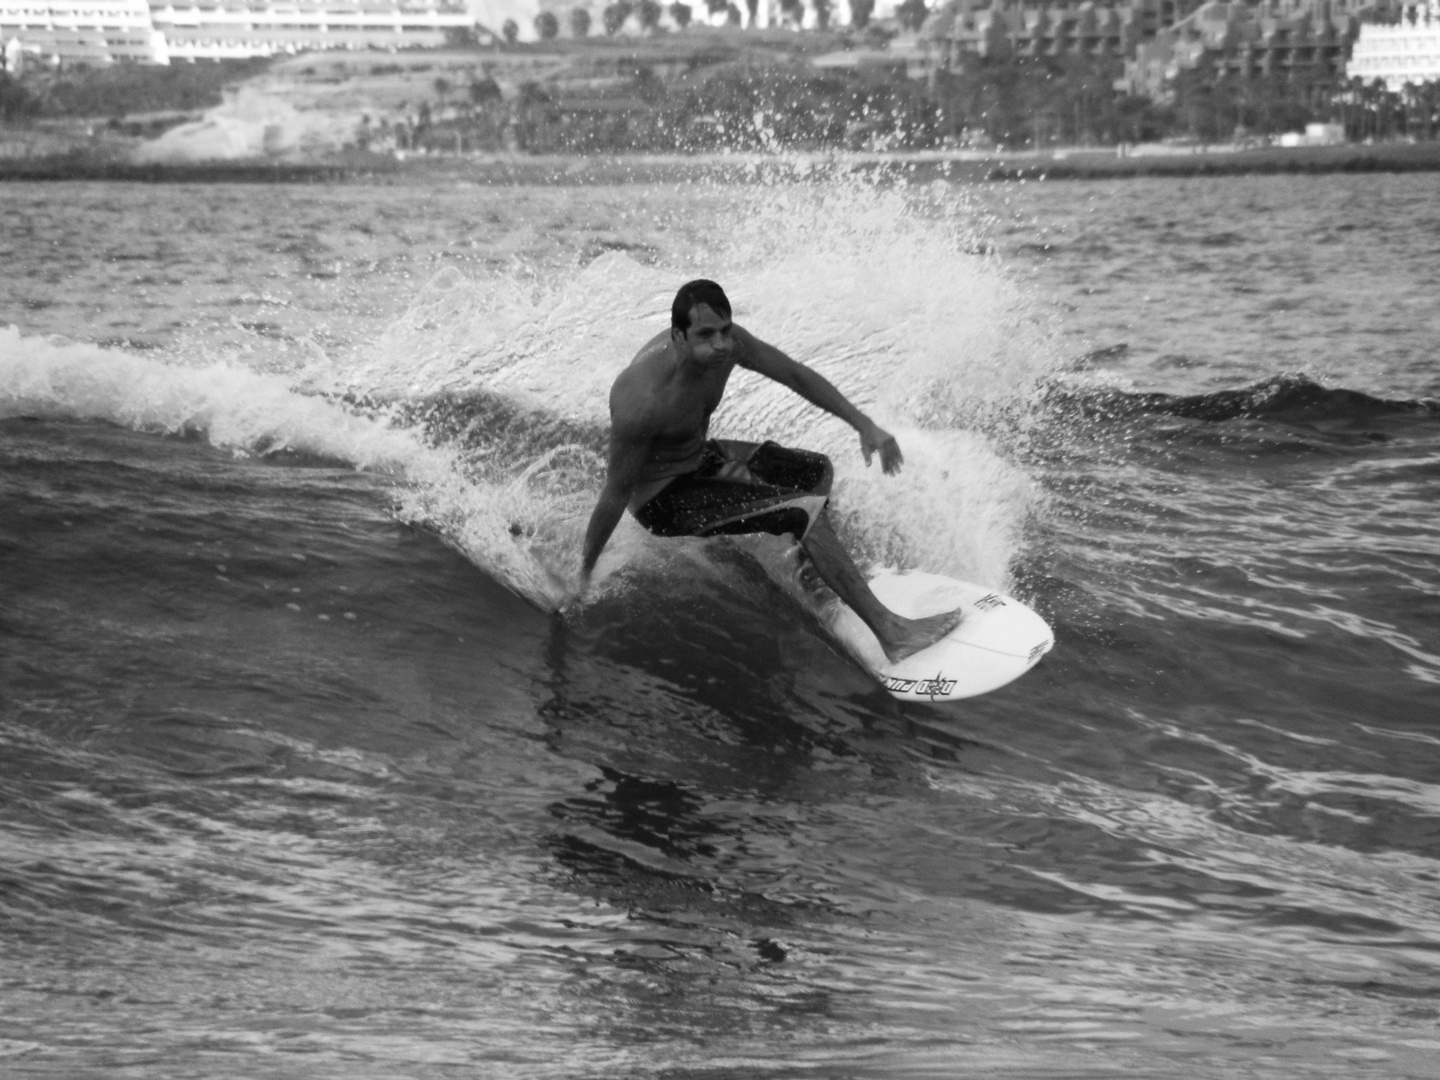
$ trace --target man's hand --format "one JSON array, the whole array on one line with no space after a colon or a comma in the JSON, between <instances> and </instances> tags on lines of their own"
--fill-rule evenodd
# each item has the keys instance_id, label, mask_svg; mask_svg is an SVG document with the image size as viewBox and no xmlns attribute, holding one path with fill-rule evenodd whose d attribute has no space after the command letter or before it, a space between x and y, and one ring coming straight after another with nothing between
<instances>
[{"instance_id":1,"label":"man's hand","mask_svg":"<svg viewBox=\"0 0 1440 1080\"><path fill-rule=\"evenodd\" d=\"M883 471L887 474L898 473L903 463L903 456L894 438L871 421L823 376L735 325L733 331L740 348L735 359L739 364L792 389L807 401L847 422L859 432L862 451L867 467L875 453L879 452Z\"/></svg>"},{"instance_id":2,"label":"man's hand","mask_svg":"<svg viewBox=\"0 0 1440 1080\"><path fill-rule=\"evenodd\" d=\"M903 456L896 439L871 421L860 429L861 448L867 467L871 464L873 454L879 453L882 468L885 474L892 475L899 472L903 463Z\"/></svg>"},{"instance_id":3,"label":"man's hand","mask_svg":"<svg viewBox=\"0 0 1440 1080\"><path fill-rule=\"evenodd\" d=\"M611 414L612 420L606 479L587 528L583 545L580 571L582 583L587 583L609 538L621 518L642 474L650 453L653 432L648 417L635 399L625 400L626 377L623 373L616 382L611 395Z\"/></svg>"},{"instance_id":4,"label":"man's hand","mask_svg":"<svg viewBox=\"0 0 1440 1080\"><path fill-rule=\"evenodd\" d=\"M563 580L557 575L552 575L558 584L562 597L556 610L557 614L564 616L579 604L590 590L592 575L592 570L582 568L577 576L568 581Z\"/></svg>"}]
</instances>

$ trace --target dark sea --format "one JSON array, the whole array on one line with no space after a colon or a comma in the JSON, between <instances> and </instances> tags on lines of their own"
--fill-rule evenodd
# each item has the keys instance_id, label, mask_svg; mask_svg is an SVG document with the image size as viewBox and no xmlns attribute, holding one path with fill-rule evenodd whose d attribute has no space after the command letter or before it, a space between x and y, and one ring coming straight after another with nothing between
<instances>
[{"instance_id":1,"label":"dark sea","mask_svg":"<svg viewBox=\"0 0 1440 1080\"><path fill-rule=\"evenodd\" d=\"M1423 1078L1440 1070L1440 175L1278 176L968 186L778 168L739 182L596 187L23 185L0 185L0 1075L9 1078L205 1078L336 1080L869 1077ZM836 461L836 523L861 563L946 573L1015 594L1052 623L1057 645L1034 671L991 695L942 706L896 702L826 634L822 596L782 540L660 541L623 522L587 595L573 592L581 538L603 471L608 385L645 339L664 327L676 285L701 274L726 284L741 324L822 372L898 437L907 461L898 478L865 468L853 432L776 386L739 373L711 431L820 449Z\"/></svg>"}]
</instances>

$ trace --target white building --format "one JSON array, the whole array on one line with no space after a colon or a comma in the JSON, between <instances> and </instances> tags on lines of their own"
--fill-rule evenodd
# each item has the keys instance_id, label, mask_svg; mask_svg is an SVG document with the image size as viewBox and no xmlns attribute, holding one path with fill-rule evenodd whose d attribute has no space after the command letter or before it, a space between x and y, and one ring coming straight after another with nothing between
<instances>
[{"instance_id":1,"label":"white building","mask_svg":"<svg viewBox=\"0 0 1440 1080\"><path fill-rule=\"evenodd\" d=\"M0 44L18 40L24 53L37 59L104 64L118 59L166 64L172 60L239 58L297 52L305 49L433 47L444 44L446 30L470 28L478 18L469 0L155 0L0 0Z\"/></svg>"},{"instance_id":2,"label":"white building","mask_svg":"<svg viewBox=\"0 0 1440 1080\"><path fill-rule=\"evenodd\" d=\"M207 59L240 58L306 50L340 48L393 48L443 45L446 30L470 28L476 21L466 0L253 0L221 6L213 0L151 0L151 16L156 29L165 36L171 59Z\"/></svg>"},{"instance_id":3,"label":"white building","mask_svg":"<svg viewBox=\"0 0 1440 1080\"><path fill-rule=\"evenodd\" d=\"M148 0L0 0L0 43L8 44L17 41L20 55L46 59L58 56L73 62L106 63L119 59L164 63L164 40L153 27Z\"/></svg>"},{"instance_id":4,"label":"white building","mask_svg":"<svg viewBox=\"0 0 1440 1080\"><path fill-rule=\"evenodd\" d=\"M1382 79L1390 91L1399 92L1405 84L1440 80L1440 0L1430 0L1405 10L1399 23L1390 25L1363 24L1346 68L1346 76L1359 78L1368 83Z\"/></svg>"},{"instance_id":5,"label":"white building","mask_svg":"<svg viewBox=\"0 0 1440 1080\"><path fill-rule=\"evenodd\" d=\"M533 17L541 10L541 0L0 0L0 49L15 40L25 56L34 60L98 64L127 60L165 64L175 60L243 58L320 49L390 49L443 46L447 31L471 28L478 23L497 33L506 20L514 19L524 40L534 39ZM560 13L580 4L592 7L595 32L599 32L599 12L609 0L547 0L544 6ZM759 28L778 24L779 0L759 0L755 22ZM832 0L830 11L835 26L850 22L849 0ZM687 0L697 20L709 16L705 0ZM892 11L898 0L878 0L876 18ZM804 3L806 27L818 21L812 0ZM735 0L735 6L748 15L745 0Z\"/></svg>"}]
</instances>

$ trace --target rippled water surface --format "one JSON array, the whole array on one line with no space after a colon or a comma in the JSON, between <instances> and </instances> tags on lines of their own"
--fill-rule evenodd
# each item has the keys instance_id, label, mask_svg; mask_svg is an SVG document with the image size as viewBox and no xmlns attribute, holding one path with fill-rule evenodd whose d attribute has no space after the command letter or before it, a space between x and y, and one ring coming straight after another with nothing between
<instances>
[{"instance_id":1,"label":"rippled water surface","mask_svg":"<svg viewBox=\"0 0 1440 1080\"><path fill-rule=\"evenodd\" d=\"M951 188L812 176L800 183L592 188L0 186L0 898L0 1075L22 1077L1196 1077L1435 1077L1440 1050L1440 385L1435 359L1440 177L1239 178ZM702 272L727 284L740 322L820 369L899 436L908 464L898 479L866 472L850 432L773 387L737 376L715 433L779 437L832 454L841 535L864 561L941 571L1016 593L1052 622L1057 647L1034 672L989 696L944 706L901 706L824 635L820 596L779 541L662 542L622 525L586 598L569 587L600 473L608 382L664 318L676 284Z\"/></svg>"}]
</instances>

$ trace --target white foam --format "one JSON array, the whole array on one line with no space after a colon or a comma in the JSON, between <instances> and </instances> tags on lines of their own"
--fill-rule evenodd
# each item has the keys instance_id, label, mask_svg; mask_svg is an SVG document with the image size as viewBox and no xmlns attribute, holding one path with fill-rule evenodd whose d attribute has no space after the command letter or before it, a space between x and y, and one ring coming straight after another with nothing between
<instances>
[{"instance_id":1,"label":"white foam","mask_svg":"<svg viewBox=\"0 0 1440 1080\"><path fill-rule=\"evenodd\" d=\"M0 329L0 417L26 416L108 421L137 430L171 434L203 432L212 444L241 453L291 450L341 459L362 468L398 467L417 452L418 445L412 436L352 413L323 398L297 393L284 377L225 364L196 367L181 366L120 350L50 338L23 337L15 326Z\"/></svg>"},{"instance_id":2,"label":"white foam","mask_svg":"<svg viewBox=\"0 0 1440 1080\"><path fill-rule=\"evenodd\" d=\"M387 418L361 415L333 399L296 390L288 377L224 364L190 367L120 350L47 338L22 336L16 326L0 329L0 419L20 416L101 421L158 434L202 433L212 445L243 455L292 451L341 460L357 468L390 473L396 477L398 510L404 519L430 524L500 581L538 605L553 610L571 589L545 557L558 545L554 566L562 566L572 537L563 529L567 505L533 476L517 484L475 483L461 454L427 445L414 431L394 427ZM521 536L511 534L512 523L526 523Z\"/></svg>"},{"instance_id":3,"label":"white foam","mask_svg":"<svg viewBox=\"0 0 1440 1080\"><path fill-rule=\"evenodd\" d=\"M1045 327L995 260L975 252L972 213L948 186L917 191L845 179L707 191L691 221L681 221L664 265L645 265L621 251L606 254L582 267L442 271L421 288L406 312L360 357L321 359L294 375L262 373L224 364L189 367L113 349L0 333L0 415L30 414L98 419L156 432L198 431L241 454L291 448L397 473L401 516L433 527L488 574L543 607L554 608L571 596L586 523L601 481L609 386L643 341L666 329L672 292L687 277L712 276L727 286L738 322L818 370L898 437L907 460L899 477L864 467L854 431L776 384L739 371L711 427L715 436L780 441L829 453L836 466L834 512L842 537L862 561L937 572L1003 589L1039 495L1023 469L981 427L994 405L1022 401L1056 364ZM523 436L515 446L440 444L383 416L362 415L338 403L342 391L406 406L442 395L476 395L513 404ZM601 587L618 567L689 559L691 545L654 540L626 520L611 542L596 576ZM574 430L591 433L583 447L565 443ZM773 571L790 560L774 545Z\"/></svg>"},{"instance_id":4,"label":"white foam","mask_svg":"<svg viewBox=\"0 0 1440 1080\"><path fill-rule=\"evenodd\" d=\"M581 268L517 273L513 267L471 277L449 267L434 277L364 359L342 374L345 389L394 397L482 391L519 403L538 418L557 417L605 430L609 386L642 343L668 326L668 307L677 284L691 277L712 276L727 287L739 323L817 369L897 436L907 459L904 471L892 478L864 466L854 431L775 383L738 371L712 425L712 435L782 442L828 452L836 464L835 513L846 541L867 561L932 570L1003 589L1039 495L1027 476L976 424L999 403L1022 401L1057 364L1047 330L1021 290L992 258L975 252L974 216L949 186L913 191L844 180L735 189L731 202L745 212L691 223L692 252L679 237L668 265L645 265L623 252L610 252ZM469 478L490 484L488 493L470 492L467 523L451 516L446 530L467 536L466 549L483 564L496 545L479 539L486 530L524 517L557 567L578 563L581 535L604 469L596 457L569 450L566 494L533 498L519 507L514 477L535 462L475 463ZM631 564L650 547L641 535L622 532L612 544Z\"/></svg>"}]
</instances>

